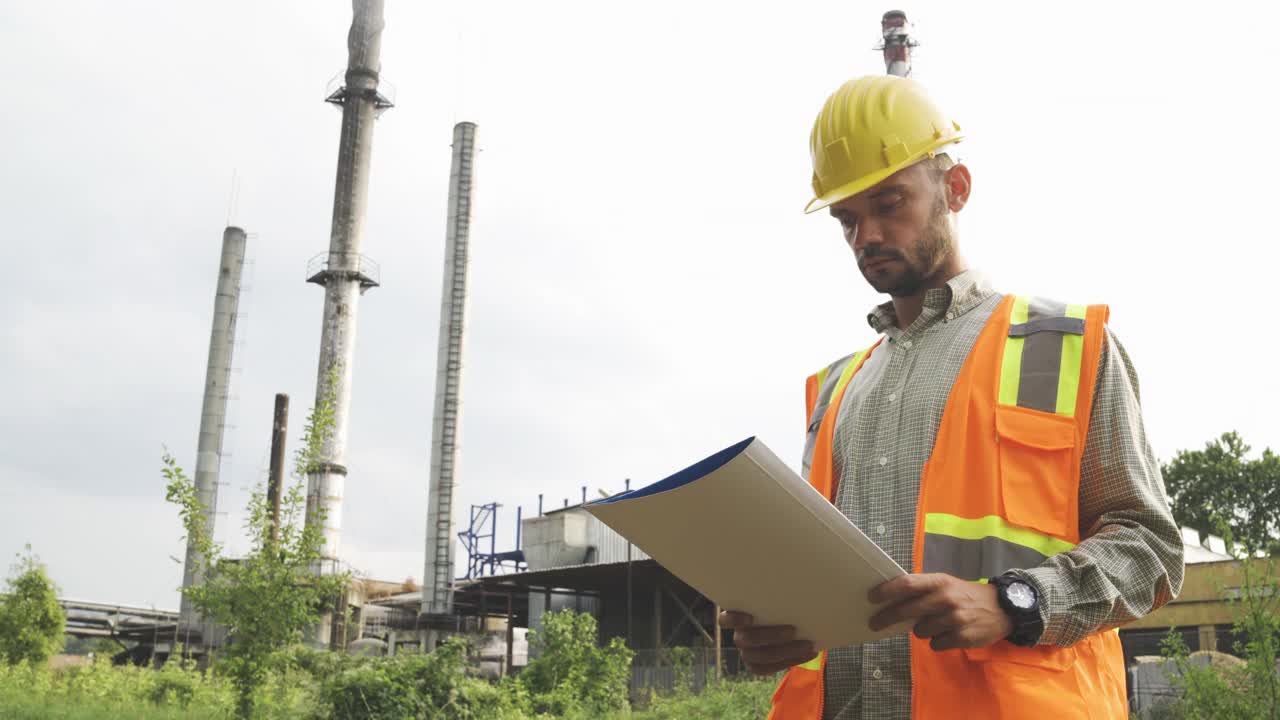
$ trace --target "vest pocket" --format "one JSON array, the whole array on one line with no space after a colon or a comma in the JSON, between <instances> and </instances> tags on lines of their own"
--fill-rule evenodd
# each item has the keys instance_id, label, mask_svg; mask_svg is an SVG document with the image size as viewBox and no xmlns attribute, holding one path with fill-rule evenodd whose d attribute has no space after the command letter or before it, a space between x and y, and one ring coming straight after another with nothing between
<instances>
[{"instance_id":1,"label":"vest pocket","mask_svg":"<svg viewBox=\"0 0 1280 720\"><path fill-rule=\"evenodd\" d=\"M1013 524L1033 529L1058 538L1067 538L1075 534L1069 525L1073 520L1074 494L1079 484L1072 471L1076 441L1076 425L1072 418L1011 406L997 406L995 414L999 461L1001 494L1006 520Z\"/></svg>"},{"instance_id":2,"label":"vest pocket","mask_svg":"<svg viewBox=\"0 0 1280 720\"><path fill-rule=\"evenodd\" d=\"M981 648L964 649L963 652L968 660L978 662L1008 663L1058 672L1068 669L1076 662L1078 653L1075 647L1060 647L1048 645L1038 645L1034 647L1021 647L1005 641L1000 641L992 645Z\"/></svg>"}]
</instances>

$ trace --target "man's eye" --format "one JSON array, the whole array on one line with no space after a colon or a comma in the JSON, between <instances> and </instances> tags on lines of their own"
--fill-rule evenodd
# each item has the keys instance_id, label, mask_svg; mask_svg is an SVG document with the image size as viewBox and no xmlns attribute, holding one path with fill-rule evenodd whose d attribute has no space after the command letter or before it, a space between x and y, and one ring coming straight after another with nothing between
<instances>
[{"instance_id":1,"label":"man's eye","mask_svg":"<svg viewBox=\"0 0 1280 720\"><path fill-rule=\"evenodd\" d=\"M891 202L883 203L877 205L877 212L881 214L886 214L894 212L903 205L903 201L899 199Z\"/></svg>"}]
</instances>

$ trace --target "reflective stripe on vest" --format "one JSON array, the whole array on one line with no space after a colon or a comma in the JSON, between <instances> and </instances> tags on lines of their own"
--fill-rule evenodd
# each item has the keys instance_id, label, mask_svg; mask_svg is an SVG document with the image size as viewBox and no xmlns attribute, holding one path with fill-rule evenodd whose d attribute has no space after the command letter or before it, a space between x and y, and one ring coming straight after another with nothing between
<instances>
[{"instance_id":1,"label":"reflective stripe on vest","mask_svg":"<svg viewBox=\"0 0 1280 720\"><path fill-rule=\"evenodd\" d=\"M943 513L926 513L925 520L922 568L924 573L943 572L965 580L983 582L1010 569L1033 568L1051 556L1073 548L1073 543L1008 523L1002 518L992 515L973 520Z\"/></svg>"},{"instance_id":2,"label":"reflective stripe on vest","mask_svg":"<svg viewBox=\"0 0 1280 720\"><path fill-rule=\"evenodd\" d=\"M839 360L809 377L806 383L806 415L807 431L802 459L802 477L808 478L811 469L813 454L817 444L818 430L827 409L833 401L838 402L841 393L866 355L868 351L859 351Z\"/></svg>"},{"instance_id":3,"label":"reflective stripe on vest","mask_svg":"<svg viewBox=\"0 0 1280 720\"><path fill-rule=\"evenodd\" d=\"M807 398L807 420L810 424L811 431L816 429L816 424L821 421L821 417L814 417L815 409L825 408L835 396L839 394L847 384L867 351L859 351L843 358L822 369L809 378L807 387L811 389ZM836 382L827 382L834 377Z\"/></svg>"},{"instance_id":4,"label":"reflective stripe on vest","mask_svg":"<svg viewBox=\"0 0 1280 720\"><path fill-rule=\"evenodd\" d=\"M1071 305L1018 296L1014 301L1001 369L999 401L1002 405L1023 407L1070 417L1074 415L1079 386L1085 324L1086 305Z\"/></svg>"}]
</instances>

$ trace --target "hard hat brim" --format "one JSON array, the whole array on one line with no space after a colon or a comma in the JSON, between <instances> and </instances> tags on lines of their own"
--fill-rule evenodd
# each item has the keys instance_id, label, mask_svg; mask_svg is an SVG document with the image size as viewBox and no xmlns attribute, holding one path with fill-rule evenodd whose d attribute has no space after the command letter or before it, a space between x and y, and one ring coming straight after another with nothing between
<instances>
[{"instance_id":1,"label":"hard hat brim","mask_svg":"<svg viewBox=\"0 0 1280 720\"><path fill-rule=\"evenodd\" d=\"M810 201L804 209L805 214L810 214L852 197L873 187L896 173L913 165L928 157L935 157L943 147L959 142L964 139L964 134L955 134L941 139L910 156L900 163L862 177L833 189Z\"/></svg>"}]
</instances>

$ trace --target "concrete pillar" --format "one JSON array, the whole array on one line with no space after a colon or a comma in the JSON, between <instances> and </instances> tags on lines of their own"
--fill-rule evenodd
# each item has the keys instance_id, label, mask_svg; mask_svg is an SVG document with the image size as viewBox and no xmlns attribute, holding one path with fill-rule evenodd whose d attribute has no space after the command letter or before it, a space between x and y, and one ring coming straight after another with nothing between
<instances>
[{"instance_id":1,"label":"concrete pillar","mask_svg":"<svg viewBox=\"0 0 1280 720\"><path fill-rule=\"evenodd\" d=\"M1216 626L1212 625L1202 625L1198 627L1198 649L1204 651L1217 651L1217 633Z\"/></svg>"}]
</instances>

